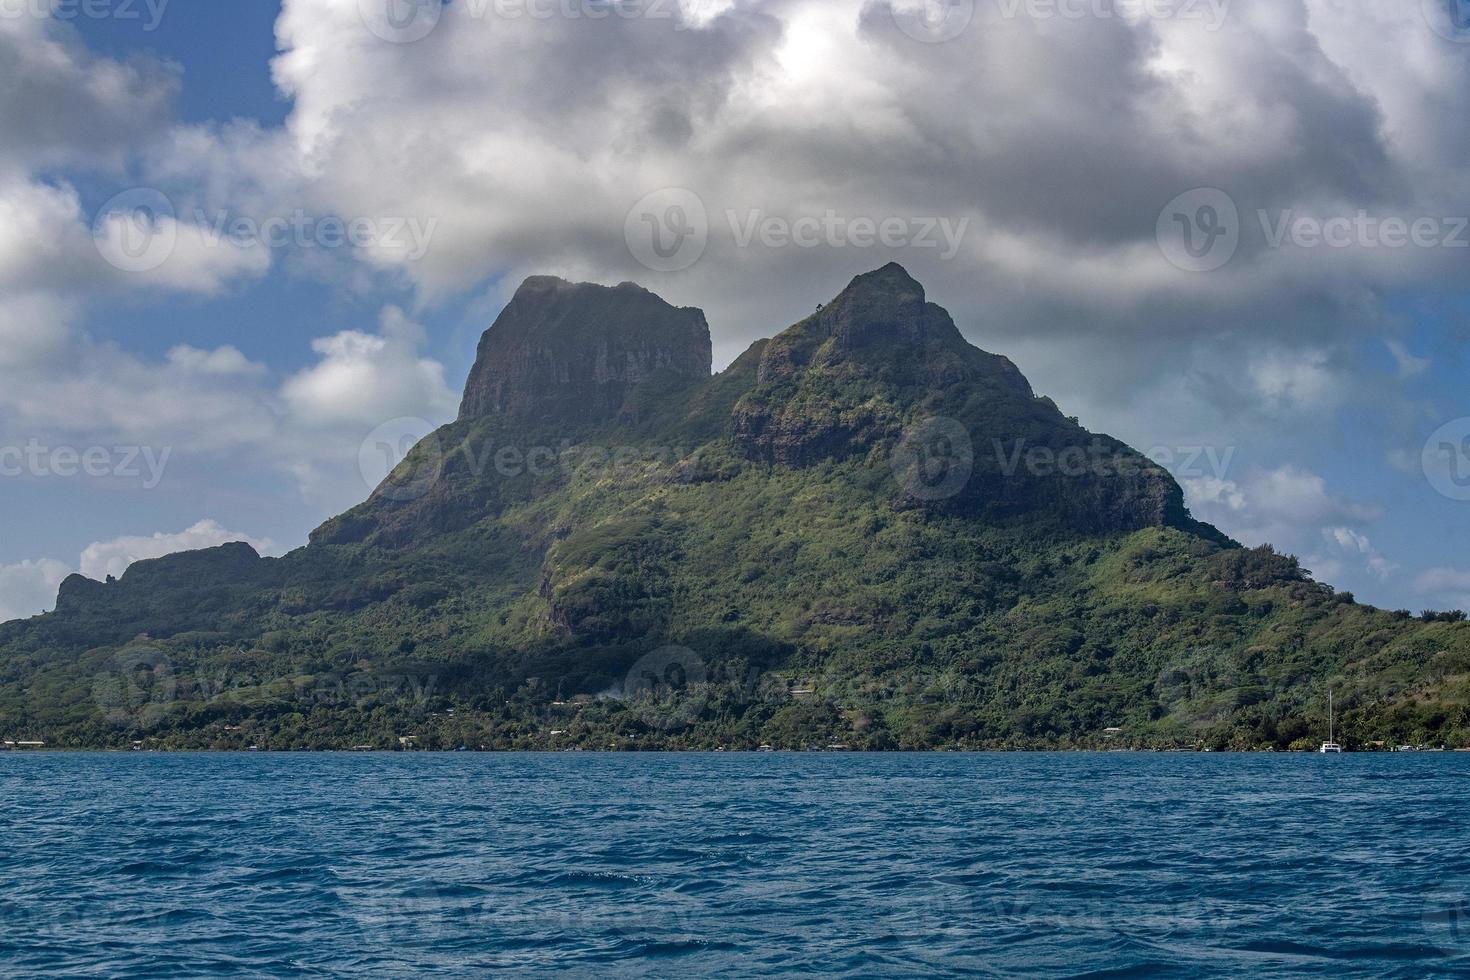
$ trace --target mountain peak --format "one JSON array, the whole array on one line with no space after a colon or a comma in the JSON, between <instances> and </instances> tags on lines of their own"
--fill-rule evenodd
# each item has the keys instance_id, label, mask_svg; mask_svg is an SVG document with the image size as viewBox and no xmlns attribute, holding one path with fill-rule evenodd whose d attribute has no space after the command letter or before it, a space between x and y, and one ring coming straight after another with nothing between
<instances>
[{"instance_id":1,"label":"mountain peak","mask_svg":"<svg viewBox=\"0 0 1470 980\"><path fill-rule=\"evenodd\" d=\"M924 288L902 265L895 261L891 261L880 268L854 276L846 290L861 289L879 289L894 292L916 293L922 302L924 295Z\"/></svg>"},{"instance_id":2,"label":"mountain peak","mask_svg":"<svg viewBox=\"0 0 1470 980\"><path fill-rule=\"evenodd\" d=\"M983 352L966 341L946 309L927 301L924 287L895 261L856 277L835 298L773 339L763 353L759 376L761 383L777 383L814 369L864 375L905 385L947 384L986 377L1022 397L1031 397L1029 385L1007 358Z\"/></svg>"},{"instance_id":3,"label":"mountain peak","mask_svg":"<svg viewBox=\"0 0 1470 980\"><path fill-rule=\"evenodd\" d=\"M555 276L527 277L480 343L461 406L461 420L501 413L529 419L581 420L616 417L631 389L659 374L687 380L703 380L711 374L712 347L708 325L700 309L675 307L639 285L627 281L616 286L570 282Z\"/></svg>"}]
</instances>

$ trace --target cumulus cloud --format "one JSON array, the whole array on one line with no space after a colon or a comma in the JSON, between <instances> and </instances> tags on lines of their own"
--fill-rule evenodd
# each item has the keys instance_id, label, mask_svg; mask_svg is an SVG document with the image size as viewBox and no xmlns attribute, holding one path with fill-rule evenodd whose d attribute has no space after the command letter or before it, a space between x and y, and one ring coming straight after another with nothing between
<instances>
[{"instance_id":1,"label":"cumulus cloud","mask_svg":"<svg viewBox=\"0 0 1470 980\"><path fill-rule=\"evenodd\" d=\"M1470 611L1470 572L1449 566L1441 566L1428 569L1415 578L1415 586L1419 593L1427 597L1427 601Z\"/></svg>"},{"instance_id":2,"label":"cumulus cloud","mask_svg":"<svg viewBox=\"0 0 1470 980\"><path fill-rule=\"evenodd\" d=\"M445 381L443 365L422 355L423 330L394 307L383 312L379 332L347 331L312 341L316 362L277 383L268 368L229 345L209 350L178 344L161 360L149 360L80 336L63 339L65 357L44 371L8 369L0 358L0 445L22 445L35 438L52 445L123 445L147 447L155 456L190 457L252 468L266 467L293 480L310 503L332 513L362 500L373 487L365 485L356 462L361 442L380 424L402 416L424 420L427 427L451 420L457 412L458 397Z\"/></svg>"},{"instance_id":3,"label":"cumulus cloud","mask_svg":"<svg viewBox=\"0 0 1470 980\"><path fill-rule=\"evenodd\" d=\"M179 126L152 140L144 172L183 203L258 219L299 207L314 214L435 228L423 257L385 233L368 246L295 257L309 266L352 264L404 277L428 299L532 272L649 283L675 301L707 307L722 358L797 317L856 272L895 257L909 264L975 340L1016 355L1041 390L1065 393L1075 410L1135 441L1154 441L1160 418L1241 419L1243 401L1275 422L1332 409L1353 386L1358 340L1385 329L1384 290L1460 278L1462 265L1449 249L1272 248L1267 229L1288 217L1448 215L1467 184L1459 159L1469 94L1457 82L1461 49L1430 31L1416 5L1378 0L1235 0L1217 23L1182 17L1059 16L1047 5L975 4L971 21L944 43L921 43L888 3L860 0L760 0L656 6L665 16L544 16L537 5L449 3L426 38L396 45L369 30L359 0L286 0L278 24L274 82L294 105L285 128ZM819 247L740 245L735 227L756 215L791 220L831 213L842 219L967 222L956 258L922 244ZM1221 188L1238 204L1241 245L1233 261L1211 274L1184 272L1167 261L1155 237L1162 208L1176 194L1204 186ZM705 255L689 269L657 275L636 262L623 236L630 207L648 192L683 186L699 196L709 228ZM201 247L182 229L177 255L151 275L154 286L202 292L260 270L267 253ZM338 378L372 357L361 343L328 354ZM103 69L75 55L75 76ZM1252 386L1213 383L1216 376L1251 379Z\"/></svg>"},{"instance_id":4,"label":"cumulus cloud","mask_svg":"<svg viewBox=\"0 0 1470 980\"><path fill-rule=\"evenodd\" d=\"M50 13L60 0L43 0L44 9L33 3L10 5L0 21L0 77L7 79L7 97L0 101L0 169L7 164L49 164L82 158L119 163L125 150L143 143L171 122L171 109L179 87L178 68L144 56L126 62L99 56L88 51L73 28L49 16L33 16L33 12Z\"/></svg>"},{"instance_id":5,"label":"cumulus cloud","mask_svg":"<svg viewBox=\"0 0 1470 980\"><path fill-rule=\"evenodd\" d=\"M177 533L161 532L146 536L128 536L90 544L81 553L77 566L83 576L101 581L108 576L121 577L132 563L184 551L203 549L234 542L246 542L262 554L275 554L275 544L270 540L228 530L215 520L205 519ZM72 567L58 560L41 559L0 566L0 622L37 615L53 609L60 583L74 571Z\"/></svg>"},{"instance_id":6,"label":"cumulus cloud","mask_svg":"<svg viewBox=\"0 0 1470 980\"><path fill-rule=\"evenodd\" d=\"M92 544L82 551L79 563L81 575L101 581L108 576L121 577L128 567L136 561L161 557L183 551L199 550L234 542L246 542L263 554L271 553L275 545L268 539L257 539L245 534L228 530L214 520L205 519L180 532L172 533L159 532L149 536L129 536Z\"/></svg>"},{"instance_id":7,"label":"cumulus cloud","mask_svg":"<svg viewBox=\"0 0 1470 980\"><path fill-rule=\"evenodd\" d=\"M320 357L318 363L288 379L281 390L285 401L298 420L305 425L355 423L374 425L394 417L419 413L438 419L452 416L459 401L445 381L443 365L416 354L425 337L424 330L396 307L388 307L381 315L378 334L347 331L312 341L312 348Z\"/></svg>"},{"instance_id":8,"label":"cumulus cloud","mask_svg":"<svg viewBox=\"0 0 1470 980\"><path fill-rule=\"evenodd\" d=\"M1335 577L1342 556L1360 562L1363 568L1380 581L1384 581L1399 568L1398 564L1389 560L1376 549L1366 535L1354 529L1341 526L1322 528L1322 536L1330 550L1327 556L1320 558L1309 558L1309 562L1324 579ZM1324 567L1325 562L1331 567Z\"/></svg>"},{"instance_id":9,"label":"cumulus cloud","mask_svg":"<svg viewBox=\"0 0 1470 980\"><path fill-rule=\"evenodd\" d=\"M1363 572L1382 582L1399 567L1379 552L1362 528L1380 518L1379 508L1330 493L1322 476L1290 464L1273 469L1253 469L1238 481L1215 476L1182 479L1192 513L1248 545L1269 544L1301 555L1320 580L1330 582L1349 572Z\"/></svg>"},{"instance_id":10,"label":"cumulus cloud","mask_svg":"<svg viewBox=\"0 0 1470 980\"><path fill-rule=\"evenodd\" d=\"M179 73L155 61L122 62L88 53L70 27L42 20L0 24L0 74L27 78L29 96L0 108L0 302L17 313L0 324L0 430L108 434L270 464L293 474L315 504L330 509L361 493L351 456L368 429L390 417L452 418L455 396L407 313L391 308L378 324L315 339L316 362L282 380L232 347L172 349L161 361L92 340L84 330L92 301L111 292L215 294L285 261L356 290L406 284L415 310L467 290L498 297L524 273L646 283L674 302L707 308L720 359L798 318L857 273L894 258L909 266L977 344L1010 354L1071 412L1140 446L1194 441L1281 449L1332 411L1381 402L1388 389L1364 382L1363 341L1382 337L1406 380L1426 369L1403 345L1391 302L1406 289L1459 288L1465 252L1443 247L1304 247L1288 231L1298 219L1451 217L1469 200L1470 91L1462 83L1464 49L1430 30L1416 1L1232 0L1218 25L1181 18L1032 15L1055 6L975 3L971 21L942 43L925 43L886 0L684 0L681 17L537 16L547 6L455 1L422 40L397 45L368 29L359 0L283 0L272 78L293 105L286 126L174 124L169 115ZM1370 564L1376 554L1355 539L1377 512L1334 495L1309 471L1266 465L1235 481L1221 474L1189 485L1195 507L1242 539L1283 540L1306 553ZM692 191L706 232L703 255L680 270L658 274L639 264L625 237L631 207L664 187ZM1220 188L1233 204L1238 245L1218 270L1194 273L1173 263L1158 239L1166 203L1196 188ZM244 248L198 215L264 218L300 211L369 221L381 232L364 245L337 249ZM125 209L98 224L75 189L46 168L96 160L123 191L122 170L168 193L175 213L143 218ZM910 234L897 243L742 244L739 227L831 215L842 221L900 219ZM166 261L143 271L109 265L142 222L172 241ZM953 259L920 239L917 228L943 219L965 230ZM434 229L415 250L388 229Z\"/></svg>"},{"instance_id":11,"label":"cumulus cloud","mask_svg":"<svg viewBox=\"0 0 1470 980\"><path fill-rule=\"evenodd\" d=\"M1410 353L1403 342L1390 338L1383 341L1396 363L1399 378L1406 379L1416 377L1424 373L1431 365L1431 359L1418 357Z\"/></svg>"},{"instance_id":12,"label":"cumulus cloud","mask_svg":"<svg viewBox=\"0 0 1470 980\"><path fill-rule=\"evenodd\" d=\"M358 288L386 274L417 287L425 302L541 272L612 282L632 278L709 312L720 360L798 317L857 272L896 258L908 265L978 343L1013 354L1041 390L1065 395L1073 410L1135 442L1159 442L1173 423L1271 430L1377 393L1361 384L1360 341L1393 329L1383 296L1398 287L1460 281L1463 266L1454 250L1272 246L1271 229L1302 217L1450 215L1467 194L1461 158L1470 95L1458 84L1460 48L1429 30L1416 4L1372 0L1234 0L1220 19L1045 15L1043 5L974 4L971 22L944 43L923 43L890 4L868 0L749 0L653 5L666 16L542 16L543 6L474 2L447 4L427 37L400 45L373 34L357 0L286 0L278 24L274 82L293 103L287 126L176 127L152 145L145 172L202 208L257 218L304 207L308 212L434 228L423 254L387 234L360 248L294 253L290 261ZM742 246L737 228L753 219L822 217L948 221L967 228L955 257L911 239L898 245ZM1161 210L1175 196L1197 187L1221 187L1239 208L1239 250L1225 267L1200 275L1171 265L1156 240ZM678 272L658 274L637 263L623 235L630 208L647 194L672 186L697 194L709 233L702 258ZM342 335L321 372L295 386L299 405L372 360L374 343ZM184 248L167 286L192 289L257 269L200 265Z\"/></svg>"},{"instance_id":13,"label":"cumulus cloud","mask_svg":"<svg viewBox=\"0 0 1470 980\"><path fill-rule=\"evenodd\" d=\"M1254 469L1239 481L1213 477L1183 480L1190 505L1196 515L1251 543L1280 543L1281 538L1298 537L1305 528L1314 538L1322 528L1337 528L1346 532L1377 519L1379 509L1330 494L1322 477L1301 467L1289 464L1273 469Z\"/></svg>"},{"instance_id":14,"label":"cumulus cloud","mask_svg":"<svg viewBox=\"0 0 1470 980\"><path fill-rule=\"evenodd\" d=\"M249 361L236 347L226 345L210 351L203 350L187 345L177 345L167 353L167 365L189 373L223 376L247 376L264 374L266 370L264 365Z\"/></svg>"},{"instance_id":15,"label":"cumulus cloud","mask_svg":"<svg viewBox=\"0 0 1470 980\"><path fill-rule=\"evenodd\" d=\"M0 565L0 622L37 615L53 607L60 583L72 571L67 565L59 561L43 559L38 561L27 560L14 564Z\"/></svg>"}]
</instances>

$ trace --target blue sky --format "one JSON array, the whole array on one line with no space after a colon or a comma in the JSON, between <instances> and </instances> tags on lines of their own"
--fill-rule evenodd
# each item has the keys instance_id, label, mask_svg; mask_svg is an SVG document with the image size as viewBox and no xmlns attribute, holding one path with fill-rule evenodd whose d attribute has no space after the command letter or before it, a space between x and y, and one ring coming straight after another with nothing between
<instances>
[{"instance_id":1,"label":"blue sky","mask_svg":"<svg viewBox=\"0 0 1470 980\"><path fill-rule=\"evenodd\" d=\"M479 336L522 276L539 272L609 282L631 279L709 314L719 365L890 258L904 263L977 345L1013 357L1035 385L1092 428L1167 454L1197 514L1251 544L1269 540L1365 601L1416 608L1470 603L1466 503L1448 472L1428 473L1421 452L1435 431L1470 437L1464 380L1470 250L1449 242L1457 215L1470 214L1469 34L1423 5L1354 0L1237 0L1203 23L1165 3L1157 16L1125 18L1106 2L1064 19L1044 5L959 3L949 19L914 20L914 1L690 0L616 18L594 3L457 3L403 31L384 27L378 0L288 0L163 4L154 30L147 5L116 0L94 16L0 16L0 67L25 84L0 122L0 307L0 452L63 449L63 458L0 477L0 617L45 609L62 574L119 572L133 559L242 537L278 554L371 489L358 449L383 426L450 419ZM1270 224L1358 216L1432 222L1439 239L1394 249L1360 239L1323 247L1296 223L1283 245L1268 242ZM671 268L634 241L639 209L673 202L699 218L698 253ZM131 232L117 194L160 193L172 212L167 259L143 269L118 252ZM1240 240L1197 261L1167 236L1201 218L1205 192L1224 195ZM217 233L241 220L253 230L274 219L302 222L305 237L269 244ZM863 242L860 222L896 222L894 241ZM326 223L356 221L367 237L340 246ZM101 475L73 474L64 453L91 451ZM959 230L952 253L923 234L930 226ZM142 450L167 457L155 481ZM804 220L816 238L792 243Z\"/></svg>"}]
</instances>

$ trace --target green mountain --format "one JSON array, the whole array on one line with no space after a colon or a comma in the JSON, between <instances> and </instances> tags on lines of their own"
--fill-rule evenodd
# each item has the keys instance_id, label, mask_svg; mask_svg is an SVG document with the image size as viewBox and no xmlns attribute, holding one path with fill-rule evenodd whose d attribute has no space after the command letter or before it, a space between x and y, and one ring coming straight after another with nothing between
<instances>
[{"instance_id":1,"label":"green mountain","mask_svg":"<svg viewBox=\"0 0 1470 980\"><path fill-rule=\"evenodd\" d=\"M57 745L264 748L714 748L795 747L910 748L1088 746L1287 748L1324 739L1327 690L1336 692L1340 740L1470 744L1470 623L1375 610L1310 579L1291 556L1242 547L1189 515L1172 476L1119 441L1089 432L1034 392L1009 359L976 349L900 266L858 276L839 296L713 376L706 318L629 283L608 287L529 278L482 340L458 419L421 442L366 502L318 528L307 547L271 560L240 544L134 564L119 581L66 580L53 613L0 627L0 735Z\"/></svg>"}]
</instances>

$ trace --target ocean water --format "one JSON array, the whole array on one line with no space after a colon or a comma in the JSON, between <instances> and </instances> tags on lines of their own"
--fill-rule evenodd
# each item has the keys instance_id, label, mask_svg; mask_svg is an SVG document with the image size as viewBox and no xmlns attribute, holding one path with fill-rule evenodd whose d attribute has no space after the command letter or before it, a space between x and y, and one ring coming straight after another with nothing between
<instances>
[{"instance_id":1,"label":"ocean water","mask_svg":"<svg viewBox=\"0 0 1470 980\"><path fill-rule=\"evenodd\" d=\"M607 976L772 976L798 972L867 976L1470 976L1470 755L989 754L865 755L826 754L276 755L0 754L0 974L7 976L464 976L493 972Z\"/></svg>"}]
</instances>

